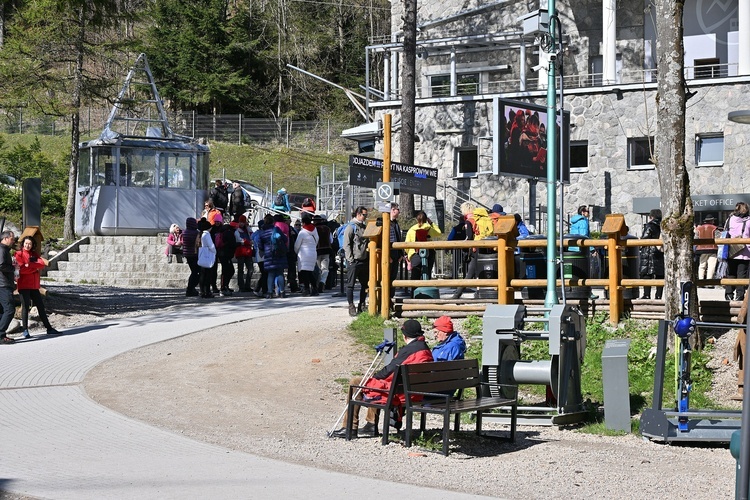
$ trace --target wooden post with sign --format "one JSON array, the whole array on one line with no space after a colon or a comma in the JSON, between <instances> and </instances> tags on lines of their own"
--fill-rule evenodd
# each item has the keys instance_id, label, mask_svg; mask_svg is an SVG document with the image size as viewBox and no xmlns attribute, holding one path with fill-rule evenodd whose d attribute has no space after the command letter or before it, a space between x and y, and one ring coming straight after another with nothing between
<instances>
[{"instance_id":1,"label":"wooden post with sign","mask_svg":"<svg viewBox=\"0 0 750 500\"><path fill-rule=\"evenodd\" d=\"M390 278L390 256L391 252L390 237L391 227L390 214L390 210L382 213L381 276L381 298L380 311L383 318L388 319L390 308L391 285ZM383 143L384 147L383 160L383 182L390 182L391 158L391 114L385 114L383 118Z\"/></svg>"},{"instance_id":2,"label":"wooden post with sign","mask_svg":"<svg viewBox=\"0 0 750 500\"><path fill-rule=\"evenodd\" d=\"M609 268L609 278L610 322L617 325L624 309L624 303L623 288L620 284L622 277L622 257L621 250L625 247L620 245L621 239L627 235L627 228L623 214L608 214L605 218L601 233L608 235L607 245Z\"/></svg>"}]
</instances>

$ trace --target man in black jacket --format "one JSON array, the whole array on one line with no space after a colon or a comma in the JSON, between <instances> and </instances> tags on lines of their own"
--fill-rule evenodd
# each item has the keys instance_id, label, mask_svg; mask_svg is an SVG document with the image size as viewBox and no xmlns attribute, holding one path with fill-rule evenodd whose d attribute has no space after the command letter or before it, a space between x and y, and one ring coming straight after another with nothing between
<instances>
[{"instance_id":1,"label":"man in black jacket","mask_svg":"<svg viewBox=\"0 0 750 500\"><path fill-rule=\"evenodd\" d=\"M240 184L236 180L233 184L233 190L230 199L229 210L232 215L234 222L238 222L240 216L244 214L245 208L244 192Z\"/></svg>"},{"instance_id":2,"label":"man in black jacket","mask_svg":"<svg viewBox=\"0 0 750 500\"><path fill-rule=\"evenodd\" d=\"M15 283L14 274L15 270L10 253L10 246L14 244L15 240L15 234L11 231L5 231L0 234L0 307L2 310L2 315L0 318L0 344L10 344L14 343L14 339L7 337L6 331L13 318L15 310L13 303L13 292L15 288Z\"/></svg>"}]
</instances>

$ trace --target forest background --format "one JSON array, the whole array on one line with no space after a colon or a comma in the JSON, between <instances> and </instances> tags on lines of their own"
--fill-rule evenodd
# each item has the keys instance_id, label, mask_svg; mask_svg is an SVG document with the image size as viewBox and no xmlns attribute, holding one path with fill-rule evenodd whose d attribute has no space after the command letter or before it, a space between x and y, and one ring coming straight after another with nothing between
<instances>
[{"instance_id":1,"label":"forest background","mask_svg":"<svg viewBox=\"0 0 750 500\"><path fill-rule=\"evenodd\" d=\"M0 113L10 113L22 108L26 117L41 116L70 120L71 135L66 142L30 139L0 138L0 213L10 214L20 207L20 194L6 183L11 176L18 185L25 177L42 176L43 188L43 214L64 218L63 237L73 236L69 225L77 168L81 110L93 106L110 107L130 67L139 53L146 53L162 99L170 112L192 111L201 114L242 114L247 117L302 120L362 121L342 91L287 67L288 63L356 91L363 82L366 45L390 32L390 4L385 0L340 0L331 2L308 0L231 1L223 0L158 0L151 2L133 0L0 0ZM287 169L290 163L299 164L301 156L280 151L282 160L271 160ZM298 177L314 180L303 168ZM250 172L245 179L258 182ZM298 186L299 190L309 191L311 186Z\"/></svg>"}]
</instances>

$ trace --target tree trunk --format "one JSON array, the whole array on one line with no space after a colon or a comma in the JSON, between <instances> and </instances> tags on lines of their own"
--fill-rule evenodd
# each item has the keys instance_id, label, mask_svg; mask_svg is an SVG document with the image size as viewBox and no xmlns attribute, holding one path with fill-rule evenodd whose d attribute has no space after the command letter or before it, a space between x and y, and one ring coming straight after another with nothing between
<instances>
[{"instance_id":1,"label":"tree trunk","mask_svg":"<svg viewBox=\"0 0 750 500\"><path fill-rule=\"evenodd\" d=\"M672 319L680 312L680 282L694 281L695 275L692 256L694 211L690 193L689 178L685 163L685 97L683 31L683 2L671 0L657 0L656 5L658 80L656 102L658 139L654 141L656 166L660 186L661 204L663 214L661 235L665 257L665 319ZM696 311L697 296L695 290L690 298L692 311Z\"/></svg>"},{"instance_id":2,"label":"tree trunk","mask_svg":"<svg viewBox=\"0 0 750 500\"><path fill-rule=\"evenodd\" d=\"M69 240L75 239L75 205L78 167L79 163L80 121L81 95L83 87L83 67L85 32L85 21L83 8L79 8L78 19L78 36L76 42L76 62L71 99L71 149L68 185L68 193L64 221L64 239Z\"/></svg>"},{"instance_id":3,"label":"tree trunk","mask_svg":"<svg viewBox=\"0 0 750 500\"><path fill-rule=\"evenodd\" d=\"M404 45L402 62L401 95L402 102L401 110L400 154L399 159L402 164L414 165L415 115L416 81L416 39L417 17L417 0L404 0L404 37L403 41ZM401 193L400 200L401 215L406 218L412 218L414 214L414 196L411 194Z\"/></svg>"}]
</instances>

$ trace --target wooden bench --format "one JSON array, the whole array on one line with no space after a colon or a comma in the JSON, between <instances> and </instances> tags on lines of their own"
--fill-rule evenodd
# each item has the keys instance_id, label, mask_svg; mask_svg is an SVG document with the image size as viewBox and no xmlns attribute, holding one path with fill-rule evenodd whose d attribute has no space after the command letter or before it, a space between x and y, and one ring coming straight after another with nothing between
<instances>
[{"instance_id":1,"label":"wooden bench","mask_svg":"<svg viewBox=\"0 0 750 500\"><path fill-rule=\"evenodd\" d=\"M403 389L406 397L405 410L406 419L405 426L405 446L411 446L411 432L413 413L421 413L420 432L424 432L426 413L443 414L443 424L442 453L447 456L449 452L450 415L455 415L454 431L459 432L461 413L476 412L476 434L486 436L481 430L482 413L498 407L511 407L511 419L508 439L514 443L517 418L517 400L518 390L517 386L486 383L481 381L478 361L474 359L404 365L402 369ZM468 388L474 388L477 396L472 399L464 399L464 391ZM490 387L500 387L500 396L488 396Z\"/></svg>"},{"instance_id":2,"label":"wooden bench","mask_svg":"<svg viewBox=\"0 0 750 500\"><path fill-rule=\"evenodd\" d=\"M372 388L361 385L350 385L348 396L346 436L346 440L351 440L353 418L355 411L360 411L360 407L372 407L380 410L377 414L375 422L375 432L377 437L379 418L383 417L382 440L382 444L387 445L389 438L390 411L393 406L394 397L398 394L403 394L403 383L401 375L402 366L398 366L394 373L390 390L385 390ZM354 397L357 391L365 389L380 393L387 396L386 403L364 400L355 400ZM366 383L366 380L362 380L362 384Z\"/></svg>"}]
</instances>

